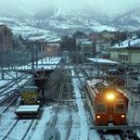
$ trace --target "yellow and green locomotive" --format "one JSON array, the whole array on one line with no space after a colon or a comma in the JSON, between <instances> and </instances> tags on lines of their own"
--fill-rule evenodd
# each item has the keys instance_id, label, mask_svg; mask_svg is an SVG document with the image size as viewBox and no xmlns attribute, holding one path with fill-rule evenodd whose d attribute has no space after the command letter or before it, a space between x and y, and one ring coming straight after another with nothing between
<instances>
[{"instance_id":1,"label":"yellow and green locomotive","mask_svg":"<svg viewBox=\"0 0 140 140\"><path fill-rule=\"evenodd\" d=\"M40 104L40 99L39 94L37 90L37 87L35 86L27 86L29 87L25 87L22 92L21 95L21 103L19 104L25 105L29 105Z\"/></svg>"},{"instance_id":2,"label":"yellow and green locomotive","mask_svg":"<svg viewBox=\"0 0 140 140\"><path fill-rule=\"evenodd\" d=\"M28 116L26 117L31 116L36 116L40 114L40 105L41 107L40 96L38 90L39 89L35 86L28 86L24 87L21 91L21 96L19 100L18 106L15 111L16 115L19 117Z\"/></svg>"}]
</instances>

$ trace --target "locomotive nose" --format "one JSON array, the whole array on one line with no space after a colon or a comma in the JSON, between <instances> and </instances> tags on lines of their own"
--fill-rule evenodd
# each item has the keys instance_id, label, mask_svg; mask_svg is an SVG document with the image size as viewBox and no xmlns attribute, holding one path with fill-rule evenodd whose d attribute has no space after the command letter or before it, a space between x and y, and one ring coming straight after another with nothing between
<instances>
[{"instance_id":1,"label":"locomotive nose","mask_svg":"<svg viewBox=\"0 0 140 140\"><path fill-rule=\"evenodd\" d=\"M109 122L113 122L113 115L109 115Z\"/></svg>"}]
</instances>

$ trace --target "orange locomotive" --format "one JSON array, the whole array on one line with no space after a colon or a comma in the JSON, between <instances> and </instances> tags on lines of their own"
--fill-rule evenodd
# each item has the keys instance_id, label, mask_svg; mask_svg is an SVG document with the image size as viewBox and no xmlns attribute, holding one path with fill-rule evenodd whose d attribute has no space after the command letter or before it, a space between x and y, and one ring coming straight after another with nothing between
<instances>
[{"instance_id":1,"label":"orange locomotive","mask_svg":"<svg viewBox=\"0 0 140 140\"><path fill-rule=\"evenodd\" d=\"M94 114L95 125L107 125L111 124L116 125L123 125L127 124L127 119L128 101L129 101L127 96L126 95L122 90L110 87L104 82L99 81L99 79L96 79L92 80L87 80L86 86L89 99L90 99L90 107L94 110Z\"/></svg>"}]
</instances>

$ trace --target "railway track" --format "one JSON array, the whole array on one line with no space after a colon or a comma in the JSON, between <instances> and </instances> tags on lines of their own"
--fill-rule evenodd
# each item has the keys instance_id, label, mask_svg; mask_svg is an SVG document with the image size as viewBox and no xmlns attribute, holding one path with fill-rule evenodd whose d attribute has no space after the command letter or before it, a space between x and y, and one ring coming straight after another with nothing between
<instances>
[{"instance_id":1,"label":"railway track","mask_svg":"<svg viewBox=\"0 0 140 140\"><path fill-rule=\"evenodd\" d=\"M102 132L96 132L100 134L99 135L101 140L122 140L121 135L120 133L120 135L118 134L113 135L115 134L106 134ZM88 96L86 96L89 108L90 108L90 113L91 111L90 115L91 113L91 118L94 118L94 111L90 102ZM88 72L83 70L82 68L81 73L83 73L83 76L84 74L86 78L89 79L90 78ZM84 89L83 89L85 93L88 92ZM82 81L80 80L82 84L83 80ZM90 140L90 138L88 139Z\"/></svg>"},{"instance_id":2,"label":"railway track","mask_svg":"<svg viewBox=\"0 0 140 140\"><path fill-rule=\"evenodd\" d=\"M88 115L86 113L85 115L86 109L85 107L86 103L86 98L84 90L85 80L85 74L82 73L80 69L76 70L78 69L74 69L73 72L74 75L76 75L74 79L73 80L75 87L75 92L78 91L76 94L77 94L76 97L78 100L76 102L78 106L79 110L80 122L80 134L81 132L80 137L81 137L80 139L90 140L89 136L90 130L89 122L88 117L89 116L91 115L86 116ZM82 129L85 129L83 132Z\"/></svg>"},{"instance_id":3,"label":"railway track","mask_svg":"<svg viewBox=\"0 0 140 140\"><path fill-rule=\"evenodd\" d=\"M14 98L19 96L19 94L13 91L12 90L11 94L4 98L2 98L4 99L0 101L0 106L3 106L7 104Z\"/></svg>"},{"instance_id":4,"label":"railway track","mask_svg":"<svg viewBox=\"0 0 140 140\"><path fill-rule=\"evenodd\" d=\"M11 100L14 96L18 97L19 96L19 92L17 92L16 88L21 88L26 85L28 85L32 82L29 80L27 82L27 80L23 82L23 81L21 78L19 82L18 80L19 84L20 87L15 87L15 83L11 83L13 84L9 87L9 86L3 91L5 92L0 94L1 99L0 102L0 106L4 105L7 101L8 103L10 99ZM28 76L27 74L26 77ZM9 84L8 82L7 85Z\"/></svg>"},{"instance_id":5,"label":"railway track","mask_svg":"<svg viewBox=\"0 0 140 140\"><path fill-rule=\"evenodd\" d=\"M69 138L69 136L71 132L72 119L71 108L70 98L71 96L70 81L69 77L66 76L69 75L68 72L62 69L62 72L60 78L61 76L61 80L59 82L59 89L57 89L58 93L59 93L58 97L56 101L55 108L54 107L55 111L54 114L50 121L47 124L47 128L58 128L63 136L63 140L68 140ZM65 119L62 123L62 119L61 112L62 114L64 110L63 109L65 108L67 113L65 117L66 121ZM64 134L62 131L62 130L66 132ZM67 98L66 100L64 99Z\"/></svg>"},{"instance_id":6,"label":"railway track","mask_svg":"<svg viewBox=\"0 0 140 140\"><path fill-rule=\"evenodd\" d=\"M20 95L14 94L13 94L9 96L8 97L5 101L1 103L1 106L3 106L3 108L4 109L0 110L0 115L1 117L3 113L8 110L8 108L14 104L17 100L19 96Z\"/></svg>"},{"instance_id":7,"label":"railway track","mask_svg":"<svg viewBox=\"0 0 140 140\"><path fill-rule=\"evenodd\" d=\"M11 90L9 89L6 94L6 91L5 94L2 96L4 96L0 101L0 106L7 105L5 104L10 103L8 102L14 99L12 98L16 99L15 98L17 99L19 96L19 92L18 92L15 90ZM28 85L30 82L31 81L26 81L28 82L25 82L22 86Z\"/></svg>"},{"instance_id":8,"label":"railway track","mask_svg":"<svg viewBox=\"0 0 140 140\"><path fill-rule=\"evenodd\" d=\"M72 122L73 124L72 119L72 115L71 106L71 102L70 101L66 103L69 105L67 105L69 114L69 116L67 124L67 129L65 137L65 140L68 140L70 136L72 127ZM71 98L71 94L72 92L70 82L71 84L71 78L69 77L64 77L65 85L65 89L64 90L65 94L68 94L68 99L66 100L70 100ZM70 75L69 74L69 71L66 71L66 76Z\"/></svg>"},{"instance_id":9,"label":"railway track","mask_svg":"<svg viewBox=\"0 0 140 140\"><path fill-rule=\"evenodd\" d=\"M3 99L2 97L2 100L0 100L0 116L2 117L5 112L12 106L13 106L13 104L17 105L15 104L18 99L20 95L19 92L15 91L17 90L11 90L13 91L8 91L7 95L6 93ZM23 82L25 83L21 85L23 86L28 85L30 81L26 81L27 82Z\"/></svg>"},{"instance_id":10,"label":"railway track","mask_svg":"<svg viewBox=\"0 0 140 140\"><path fill-rule=\"evenodd\" d=\"M61 81L58 83L60 85L60 88L58 89L59 90L59 92L58 91L59 95L58 95L58 99L56 100L56 105L55 105L55 113L51 120L47 124L48 129L49 127L55 127L56 123L57 123L57 116L58 116L58 113L60 108L60 101L61 101L62 95L63 94L63 87L64 85L63 84L65 84L63 83L63 79L61 78ZM61 77L62 77L62 73L61 73ZM57 90L57 89L56 90Z\"/></svg>"},{"instance_id":11,"label":"railway track","mask_svg":"<svg viewBox=\"0 0 140 140\"><path fill-rule=\"evenodd\" d=\"M13 89L19 86L20 82L24 80L22 79L25 79L30 75L24 74L19 77L7 83L1 87L0 88L0 96L4 96L3 95L8 93L10 90L11 89ZM15 82L16 84L18 86L15 86Z\"/></svg>"},{"instance_id":12,"label":"railway track","mask_svg":"<svg viewBox=\"0 0 140 140\"><path fill-rule=\"evenodd\" d=\"M12 125L4 135L2 139L0 140L12 139L10 140L14 139L12 140L16 139L21 140L25 140L25 139L30 131L30 130L34 130L33 129L36 125L34 124L38 123L38 120L34 119L22 120L17 119L17 121L16 119ZM16 131L18 130L22 130L22 133L17 134Z\"/></svg>"},{"instance_id":13,"label":"railway track","mask_svg":"<svg viewBox=\"0 0 140 140\"><path fill-rule=\"evenodd\" d=\"M102 140L122 140L121 136L118 134L113 135L109 134L105 134L104 136L103 134Z\"/></svg>"},{"instance_id":14,"label":"railway track","mask_svg":"<svg viewBox=\"0 0 140 140\"><path fill-rule=\"evenodd\" d=\"M101 132L99 132L101 140L139 140L139 138L132 136L131 137L129 132L124 132L120 130L121 131L117 132L116 131L111 133L111 132L108 133L107 131L107 133L99 131Z\"/></svg>"},{"instance_id":15,"label":"railway track","mask_svg":"<svg viewBox=\"0 0 140 140\"><path fill-rule=\"evenodd\" d=\"M11 132L17 124L19 120L15 120L13 124L12 125L4 135L2 139L0 140L6 140L6 139Z\"/></svg>"},{"instance_id":16,"label":"railway track","mask_svg":"<svg viewBox=\"0 0 140 140\"><path fill-rule=\"evenodd\" d=\"M83 70L75 71L75 72L79 81L83 87L85 85L85 81L88 77L89 79L89 75L87 71L85 71L82 69ZM99 133L98 136L99 134L99 139L104 140L122 140L120 136L121 135L107 134ZM91 109L92 107L88 100L89 100L87 96L85 97L87 97L87 101L90 109L89 109L91 113L89 114L91 114L91 118L93 118L94 114L94 110ZM84 75L85 79L82 78L81 80L80 75ZM87 91L83 88L82 88L85 94ZM92 137L91 139L89 134L88 137L89 140L92 139ZM96 133L95 131L94 133ZM90 135L90 132L89 133Z\"/></svg>"},{"instance_id":17,"label":"railway track","mask_svg":"<svg viewBox=\"0 0 140 140\"><path fill-rule=\"evenodd\" d=\"M36 127L36 123L38 123L38 121L32 120L26 120L24 121L28 123L28 127L27 125L24 129L24 131L20 136L19 138L19 135L16 139L16 135L15 137L14 133L17 134L19 134L15 132L20 132L20 131L16 131L19 126L19 130L20 130L20 125L22 122L23 121L18 119L18 117L15 121L15 117L14 120L11 126L9 128L8 126L8 131L4 131L6 132L2 138L2 140L11 139L11 140L13 139L24 140L28 134L28 132L32 130L32 132L35 128ZM20 93L13 89L14 90L8 89L11 88L13 84L13 86L15 86L15 82L11 82L11 83L10 87L8 85L7 89L3 95L4 97L0 102L1 108L0 115L3 119L5 118L1 116L6 116L7 115L3 115L10 107L11 106L15 103L20 95ZM18 84L19 82L19 87L17 88L22 88L23 86L28 85L31 83L31 79L28 78L28 82L26 78L27 77L30 75L24 75L22 76L18 79L17 80ZM14 118L14 114L12 115ZM0 96L2 96L1 94ZM23 123L24 125L24 122Z\"/></svg>"},{"instance_id":18,"label":"railway track","mask_svg":"<svg viewBox=\"0 0 140 140\"><path fill-rule=\"evenodd\" d=\"M23 136L21 140L25 140L25 139L27 136L30 130L33 132L31 133L33 133L38 123L38 120L37 119L33 119L30 124L29 126L26 130L26 131ZM31 134L28 138L28 140L31 138Z\"/></svg>"},{"instance_id":19,"label":"railway track","mask_svg":"<svg viewBox=\"0 0 140 140\"><path fill-rule=\"evenodd\" d=\"M99 134L101 137L99 137L103 140L139 140L139 139L136 135L136 134L132 132L130 135L130 132L126 132L122 130L120 130L120 134L118 133L119 134L114 134L114 132L111 134L112 133L108 134L101 134L103 135ZM83 72L83 76L84 75L88 78L89 78L87 72L86 73L82 70L81 72ZM91 111L92 116L94 116L94 110ZM91 108L92 108L91 104L88 103L90 107ZM87 96L87 100L88 99L87 101L89 100ZM85 92L86 94L86 91Z\"/></svg>"}]
</instances>

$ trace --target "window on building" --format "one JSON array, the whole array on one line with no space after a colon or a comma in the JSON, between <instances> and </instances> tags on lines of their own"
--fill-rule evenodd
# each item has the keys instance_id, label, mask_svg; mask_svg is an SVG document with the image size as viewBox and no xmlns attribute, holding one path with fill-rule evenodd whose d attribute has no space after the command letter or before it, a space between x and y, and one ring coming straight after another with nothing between
<instances>
[{"instance_id":1,"label":"window on building","mask_svg":"<svg viewBox=\"0 0 140 140\"><path fill-rule=\"evenodd\" d=\"M120 60L123 61L128 61L128 55L124 55L120 54L119 57Z\"/></svg>"},{"instance_id":2,"label":"window on building","mask_svg":"<svg viewBox=\"0 0 140 140\"><path fill-rule=\"evenodd\" d=\"M127 62L128 60L128 56L127 54L125 59L126 59Z\"/></svg>"}]
</instances>

